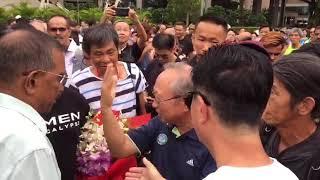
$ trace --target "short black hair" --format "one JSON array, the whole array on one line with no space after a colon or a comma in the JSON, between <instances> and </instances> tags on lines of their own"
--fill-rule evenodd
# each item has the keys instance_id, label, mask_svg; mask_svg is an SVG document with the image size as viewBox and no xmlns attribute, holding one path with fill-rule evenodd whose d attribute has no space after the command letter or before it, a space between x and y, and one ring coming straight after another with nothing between
<instances>
[{"instance_id":1,"label":"short black hair","mask_svg":"<svg viewBox=\"0 0 320 180\"><path fill-rule=\"evenodd\" d=\"M59 42L48 35L42 32L35 30L16 30L7 33L1 37L0 42L0 81L9 85L15 81L17 77L21 76L23 72L41 69L42 70L49 70L54 68L53 55L53 49L57 49L64 53L64 49Z\"/></svg>"},{"instance_id":2,"label":"short black hair","mask_svg":"<svg viewBox=\"0 0 320 180\"><path fill-rule=\"evenodd\" d=\"M108 24L98 24L100 25L93 26L87 29L85 32L83 39L82 47L83 51L90 55L91 46L96 46L101 47L105 45L106 43L113 42L118 49L119 44L119 40L117 32L115 30L112 25Z\"/></svg>"},{"instance_id":3,"label":"short black hair","mask_svg":"<svg viewBox=\"0 0 320 180\"><path fill-rule=\"evenodd\" d=\"M185 23L181 21L178 21L173 25L178 26L183 26L183 28L186 28L186 24Z\"/></svg>"},{"instance_id":4,"label":"short black hair","mask_svg":"<svg viewBox=\"0 0 320 180\"><path fill-rule=\"evenodd\" d=\"M314 54L304 53L293 53L283 57L278 61L273 64L274 73L275 77L282 83L291 96L291 105L292 107L298 103L306 97L310 97L314 98L316 104L314 109L312 110L311 115L314 118L320 118L320 109L319 105L320 97L320 58Z\"/></svg>"},{"instance_id":5,"label":"short black hair","mask_svg":"<svg viewBox=\"0 0 320 180\"><path fill-rule=\"evenodd\" d=\"M207 99L217 113L222 124L226 125L228 127L235 127L243 125L250 127L256 127L260 125L261 116L266 106L271 90L273 82L273 75L272 66L268 56L252 48L243 45L236 44L232 45L221 45L210 48L208 52L193 69L192 80L196 90L201 92L209 99Z\"/></svg>"},{"instance_id":6,"label":"short black hair","mask_svg":"<svg viewBox=\"0 0 320 180\"><path fill-rule=\"evenodd\" d=\"M175 39L173 35L161 33L162 34L157 34L153 39L152 44L154 48L161 50L170 50L174 48L175 44Z\"/></svg>"},{"instance_id":7,"label":"short black hair","mask_svg":"<svg viewBox=\"0 0 320 180\"><path fill-rule=\"evenodd\" d=\"M5 24L0 24L0 38L7 33L8 29L7 25Z\"/></svg>"},{"instance_id":8,"label":"short black hair","mask_svg":"<svg viewBox=\"0 0 320 180\"><path fill-rule=\"evenodd\" d=\"M269 25L265 24L261 25L260 24L259 31L262 29L267 27L268 29L269 27L269 31L272 31L272 29Z\"/></svg>"},{"instance_id":9,"label":"short black hair","mask_svg":"<svg viewBox=\"0 0 320 180\"><path fill-rule=\"evenodd\" d=\"M228 29L228 23L223 19L219 17L213 16L209 14L204 14L206 15L201 16L198 20L195 27L197 28L198 24L201 22L206 22L222 26L226 33Z\"/></svg>"},{"instance_id":10,"label":"short black hair","mask_svg":"<svg viewBox=\"0 0 320 180\"><path fill-rule=\"evenodd\" d=\"M14 24L9 27L13 30L35 30L35 29L30 23L24 22L20 22L15 24Z\"/></svg>"},{"instance_id":11,"label":"short black hair","mask_svg":"<svg viewBox=\"0 0 320 180\"><path fill-rule=\"evenodd\" d=\"M66 20L67 26L68 27L72 26L71 25L71 19L68 17L64 15L58 14L52 16L48 19L47 23L49 26L49 22L52 18L59 17L60 17Z\"/></svg>"}]
</instances>

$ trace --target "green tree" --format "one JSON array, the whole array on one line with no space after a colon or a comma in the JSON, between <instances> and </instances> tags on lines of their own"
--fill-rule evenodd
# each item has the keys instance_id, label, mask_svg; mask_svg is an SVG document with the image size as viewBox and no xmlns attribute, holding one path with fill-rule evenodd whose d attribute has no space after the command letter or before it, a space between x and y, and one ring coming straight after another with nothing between
<instances>
[{"instance_id":1,"label":"green tree","mask_svg":"<svg viewBox=\"0 0 320 180\"><path fill-rule=\"evenodd\" d=\"M0 8L0 23L5 23L3 24L7 23L8 19L9 19L9 15L5 9L4 8Z\"/></svg>"},{"instance_id":2,"label":"green tree","mask_svg":"<svg viewBox=\"0 0 320 180\"><path fill-rule=\"evenodd\" d=\"M23 2L18 5L14 6L10 9L8 11L8 15L9 13L11 17L13 17L17 15L21 15L23 18L30 19L33 17L37 8L32 7L28 5L28 3Z\"/></svg>"},{"instance_id":3,"label":"green tree","mask_svg":"<svg viewBox=\"0 0 320 180\"><path fill-rule=\"evenodd\" d=\"M167 13L168 13L166 9L162 8L157 8L159 9L151 9L152 13L151 12L151 16L150 18L151 22L158 24L160 23L164 23L165 21L165 17Z\"/></svg>"},{"instance_id":4,"label":"green tree","mask_svg":"<svg viewBox=\"0 0 320 180\"><path fill-rule=\"evenodd\" d=\"M210 7L208 8L206 14L209 14L213 16L224 18L226 17L226 12L225 10L222 6L216 5L212 7Z\"/></svg>"},{"instance_id":5,"label":"green tree","mask_svg":"<svg viewBox=\"0 0 320 180\"><path fill-rule=\"evenodd\" d=\"M308 3L309 7L309 24L314 25L318 25L320 22L320 1L318 0L300 0L307 3Z\"/></svg>"},{"instance_id":6,"label":"green tree","mask_svg":"<svg viewBox=\"0 0 320 180\"><path fill-rule=\"evenodd\" d=\"M103 13L103 11L101 9L97 8L88 8L90 9L86 9L80 10L79 14L80 16L80 20L95 22L99 21ZM74 16L76 16L75 14Z\"/></svg>"},{"instance_id":7,"label":"green tree","mask_svg":"<svg viewBox=\"0 0 320 180\"><path fill-rule=\"evenodd\" d=\"M67 16L71 15L67 12L57 7L48 7L46 8L36 9L36 10L32 18L34 18L44 20L46 21L47 20L52 16L55 15L62 15Z\"/></svg>"},{"instance_id":8,"label":"green tree","mask_svg":"<svg viewBox=\"0 0 320 180\"><path fill-rule=\"evenodd\" d=\"M200 14L201 0L169 0L168 3L167 7L168 13L167 13L165 18L167 22L185 21L187 23L194 20L199 17Z\"/></svg>"},{"instance_id":9,"label":"green tree","mask_svg":"<svg viewBox=\"0 0 320 180\"><path fill-rule=\"evenodd\" d=\"M258 26L264 24L268 23L267 22L267 20L265 16L261 13L257 14L250 14L248 18L247 24L245 25L250 26Z\"/></svg>"}]
</instances>

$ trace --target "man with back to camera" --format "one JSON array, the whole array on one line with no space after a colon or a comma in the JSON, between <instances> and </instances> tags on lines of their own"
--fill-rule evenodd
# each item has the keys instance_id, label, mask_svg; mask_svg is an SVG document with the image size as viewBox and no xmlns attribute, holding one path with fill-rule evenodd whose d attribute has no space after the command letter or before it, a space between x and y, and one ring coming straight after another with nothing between
<instances>
[{"instance_id":1,"label":"man with back to camera","mask_svg":"<svg viewBox=\"0 0 320 180\"><path fill-rule=\"evenodd\" d=\"M264 180L275 179L298 180L298 178L287 168L282 165L275 159L269 157L264 150L259 135L259 128L261 120L261 116L268 101L273 81L273 73L271 64L269 58L265 53L260 53L264 50L258 47L251 48L255 45L226 45L211 48L198 65L193 68L192 77L192 82L194 83L193 98L191 106L192 124L201 142L207 147L217 163L218 169L206 177L205 180L242 180L255 179ZM150 179L163 179L157 172L154 166L144 159L147 168L140 169L140 172L135 171L135 177Z\"/></svg>"},{"instance_id":2,"label":"man with back to camera","mask_svg":"<svg viewBox=\"0 0 320 180\"><path fill-rule=\"evenodd\" d=\"M217 171L209 175L205 180L216 179L268 179L272 178L277 179L297 180L296 176L288 169L283 166L275 159L269 157L264 150L259 135L259 128L261 116L269 97L273 81L273 73L271 64L268 56L257 47L253 49L254 44L250 46L244 45L230 45L211 48L200 64L194 68L192 78L195 88L192 105L192 115L193 125L200 139L208 148L212 155L216 159L218 167Z\"/></svg>"}]
</instances>

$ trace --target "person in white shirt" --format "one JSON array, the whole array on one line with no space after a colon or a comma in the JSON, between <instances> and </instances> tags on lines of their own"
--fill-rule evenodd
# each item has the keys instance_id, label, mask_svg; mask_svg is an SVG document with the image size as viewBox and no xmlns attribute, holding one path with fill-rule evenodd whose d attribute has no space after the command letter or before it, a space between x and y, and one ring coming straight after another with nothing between
<instances>
[{"instance_id":1,"label":"person in white shirt","mask_svg":"<svg viewBox=\"0 0 320 180\"><path fill-rule=\"evenodd\" d=\"M206 53L198 64L193 68L192 75L192 80L194 87L193 96L191 107L192 125L196 132L200 140L207 148L216 161L218 169L207 176L204 180L266 180L275 179L298 180L294 173L282 165L275 159L269 157L264 150L259 134L259 128L261 121L261 116L265 108L269 98L273 82L273 72L270 60L266 51L258 45L248 43L240 45L225 45L213 47ZM137 179L147 179L158 180L163 179L151 163L144 159L145 168L138 171L131 169L129 173Z\"/></svg>"},{"instance_id":2,"label":"person in white shirt","mask_svg":"<svg viewBox=\"0 0 320 180\"><path fill-rule=\"evenodd\" d=\"M64 53L63 49L59 43L47 35L39 31L33 30L17 30L6 34L0 38L0 115L1 119L0 134L0 180L58 180L62 178L59 170L54 152L50 143L46 136L47 129L45 122L38 112L49 112L56 99L63 91L63 83L66 79L64 63Z\"/></svg>"},{"instance_id":3,"label":"person in white shirt","mask_svg":"<svg viewBox=\"0 0 320 180\"><path fill-rule=\"evenodd\" d=\"M50 18L49 19L47 24L48 28L47 30L49 35L55 38L64 47L65 53L65 66L67 74L70 77L76 71L84 69L87 66L82 62L83 60L82 50L81 46L78 46L74 40L70 39L71 31L70 24L70 20L68 17L60 15L55 15Z\"/></svg>"},{"instance_id":4,"label":"person in white shirt","mask_svg":"<svg viewBox=\"0 0 320 180\"><path fill-rule=\"evenodd\" d=\"M193 99L191 107L193 125L201 142L208 148L211 154L215 159L218 167L217 171L207 176L205 180L264 180L275 179L298 180L298 178L287 168L282 165L275 159L270 158L263 149L259 134L259 128L261 121L261 116L269 98L273 82L273 72L271 62L266 51L257 45L248 43L249 44L218 46L210 49L201 61L203 62L194 67L193 72L192 79L195 89L193 93Z\"/></svg>"}]
</instances>

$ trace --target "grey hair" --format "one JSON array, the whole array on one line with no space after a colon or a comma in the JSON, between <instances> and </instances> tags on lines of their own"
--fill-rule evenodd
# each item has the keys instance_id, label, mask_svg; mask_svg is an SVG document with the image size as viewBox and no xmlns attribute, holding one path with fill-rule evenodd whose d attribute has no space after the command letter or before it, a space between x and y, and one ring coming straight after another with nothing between
<instances>
[{"instance_id":1,"label":"grey hair","mask_svg":"<svg viewBox=\"0 0 320 180\"><path fill-rule=\"evenodd\" d=\"M297 32L301 38L302 36L303 38L303 33L301 29L299 28L293 28L289 31L289 35L295 32Z\"/></svg>"},{"instance_id":2,"label":"grey hair","mask_svg":"<svg viewBox=\"0 0 320 180\"><path fill-rule=\"evenodd\" d=\"M16 78L20 76L25 72L36 70L48 70L53 69L55 65L53 61L53 49L59 50L63 52L63 47L54 39L48 35L39 31L33 30L17 30L8 33L1 37L0 42L0 81L8 85L14 82Z\"/></svg>"},{"instance_id":3,"label":"grey hair","mask_svg":"<svg viewBox=\"0 0 320 180\"><path fill-rule=\"evenodd\" d=\"M191 73L192 67L186 63L184 62L171 62L173 63L168 63L164 65L165 70L172 70L179 74L178 78L170 84L172 90L176 95L180 95L183 96L188 94L186 93L192 92L193 90L193 84L191 80Z\"/></svg>"}]
</instances>

